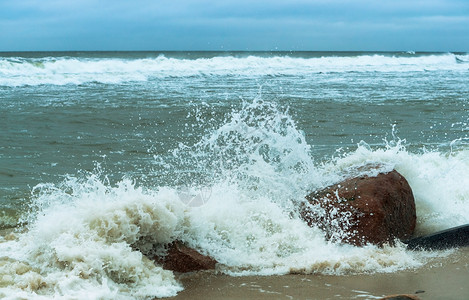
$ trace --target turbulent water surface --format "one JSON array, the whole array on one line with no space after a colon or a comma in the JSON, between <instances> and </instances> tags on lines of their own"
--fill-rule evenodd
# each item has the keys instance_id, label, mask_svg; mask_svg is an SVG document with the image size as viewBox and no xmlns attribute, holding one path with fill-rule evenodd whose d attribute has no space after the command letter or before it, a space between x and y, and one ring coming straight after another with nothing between
<instances>
[{"instance_id":1,"label":"turbulent water surface","mask_svg":"<svg viewBox=\"0 0 469 300\"><path fill-rule=\"evenodd\" d=\"M370 163L379 163L385 171L394 168L406 177L414 192L418 218L417 233L427 233L469 222L469 55L465 53L442 53L234 52L116 52L64 53L0 53L0 228L18 230L0 237L0 297L48 299L52 298L141 299L174 295L183 288L170 272L148 260L145 255L163 251L167 243L179 239L219 261L217 271L232 275L305 273L336 274L390 272L421 266L429 258L443 253L411 252L400 245L381 248L370 246L360 248L325 241L323 232L305 225L296 215L296 208L307 192L336 182L358 167Z\"/></svg>"}]
</instances>

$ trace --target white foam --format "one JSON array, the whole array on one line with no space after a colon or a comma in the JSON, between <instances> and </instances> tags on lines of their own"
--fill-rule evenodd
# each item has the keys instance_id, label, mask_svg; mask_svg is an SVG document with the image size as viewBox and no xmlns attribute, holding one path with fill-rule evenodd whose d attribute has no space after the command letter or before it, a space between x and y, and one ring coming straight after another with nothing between
<instances>
[{"instance_id":1,"label":"white foam","mask_svg":"<svg viewBox=\"0 0 469 300\"><path fill-rule=\"evenodd\" d=\"M125 181L115 188L108 187L92 176L85 181L77 180L69 180L61 188L51 187L41 187L40 195L36 199L36 208L41 207L27 233L20 235L17 240L0 244L2 252L11 263L7 263L1 271L2 281L7 281L10 285L0 289L0 293L7 297L21 296L29 299L78 297L82 296L88 299L128 299L172 296L182 288L174 279L172 272L164 270L145 257L142 252L147 253L153 244L163 244L171 241L178 235L184 215L184 208L174 192L163 189L154 193L146 193Z\"/></svg>"},{"instance_id":2,"label":"white foam","mask_svg":"<svg viewBox=\"0 0 469 300\"><path fill-rule=\"evenodd\" d=\"M333 274L337 275L353 273L382 272L393 272L398 270L420 266L425 260L425 254L407 252L404 246L379 248L375 246L369 246L361 248L327 242L324 238L324 233L318 229L309 227L301 220L288 214L279 205L272 203L268 198L245 199L242 195L233 194L233 188L229 192L223 189L213 191L213 196L207 204L191 211L190 217L191 223L189 235L186 239L191 243L200 247L220 261L219 270L232 275L265 275L295 273L304 273Z\"/></svg>"},{"instance_id":3,"label":"white foam","mask_svg":"<svg viewBox=\"0 0 469 300\"><path fill-rule=\"evenodd\" d=\"M306 58L283 56L262 57L253 55L248 57L220 56L209 58L187 59L181 59L166 57L162 55L154 58L127 59L115 58L85 58L63 57L27 58L18 57L14 58L0 58L0 86L17 86L50 84L54 85L79 84L94 82L109 84L115 84L129 82L137 82L170 77L215 76L271 76L290 75L305 76L318 73L337 72L409 72L432 71L467 71L467 55L449 54L432 54L407 56L371 55L330 56Z\"/></svg>"}]
</instances>

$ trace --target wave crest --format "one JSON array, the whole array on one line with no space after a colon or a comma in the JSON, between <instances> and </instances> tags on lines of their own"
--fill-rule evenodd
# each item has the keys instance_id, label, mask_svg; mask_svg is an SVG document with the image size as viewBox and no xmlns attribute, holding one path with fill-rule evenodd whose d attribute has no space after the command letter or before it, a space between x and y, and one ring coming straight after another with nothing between
<instances>
[{"instance_id":1,"label":"wave crest","mask_svg":"<svg viewBox=\"0 0 469 300\"><path fill-rule=\"evenodd\" d=\"M54 85L80 84L96 82L106 84L118 84L128 82L141 82L172 77L213 76L305 76L313 74L335 72L408 72L431 71L466 71L467 55L448 54L402 55L386 55L382 54L366 55L332 56L311 57L273 56L251 55L246 57L228 56L220 56L192 59L167 57L163 55L151 58L124 58L56 57L33 58L17 57L0 57L0 86L17 86L49 84Z\"/></svg>"}]
</instances>

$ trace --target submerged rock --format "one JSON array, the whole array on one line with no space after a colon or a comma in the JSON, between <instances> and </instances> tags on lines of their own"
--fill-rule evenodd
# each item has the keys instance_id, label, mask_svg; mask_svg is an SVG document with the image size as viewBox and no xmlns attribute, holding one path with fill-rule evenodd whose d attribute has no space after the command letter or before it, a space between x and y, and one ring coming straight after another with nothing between
<instances>
[{"instance_id":1,"label":"submerged rock","mask_svg":"<svg viewBox=\"0 0 469 300\"><path fill-rule=\"evenodd\" d=\"M171 244L170 245L166 256L161 258L157 257L156 260L162 264L164 269L170 270L178 272L184 273L203 270L210 270L215 268L217 261L210 257L201 254L197 251L193 249L186 246L180 242L176 241Z\"/></svg>"},{"instance_id":2,"label":"submerged rock","mask_svg":"<svg viewBox=\"0 0 469 300\"><path fill-rule=\"evenodd\" d=\"M344 242L359 246L369 243L381 245L387 242L391 242L396 238L403 240L408 239L413 233L416 223L416 215L414 197L411 189L405 178L395 170L387 173L380 173L376 177L362 176L347 179L340 183L312 193L306 196L307 204L301 208L301 217L311 226L316 226L325 231L327 239Z\"/></svg>"}]
</instances>

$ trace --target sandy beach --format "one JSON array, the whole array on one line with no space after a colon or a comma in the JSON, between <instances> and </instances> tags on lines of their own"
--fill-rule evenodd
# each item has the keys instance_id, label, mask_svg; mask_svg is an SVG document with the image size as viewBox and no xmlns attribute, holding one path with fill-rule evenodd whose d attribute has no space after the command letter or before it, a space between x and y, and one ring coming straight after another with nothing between
<instances>
[{"instance_id":1,"label":"sandy beach","mask_svg":"<svg viewBox=\"0 0 469 300\"><path fill-rule=\"evenodd\" d=\"M179 279L186 288L175 297L169 299L177 300L194 299L379 299L387 295L402 294L412 294L423 300L443 299L450 300L469 299L469 248L464 248L456 251L447 257L433 260L421 268L388 274L351 275L345 276L303 275L232 277L207 273L200 273L188 275L182 275Z\"/></svg>"}]
</instances>

